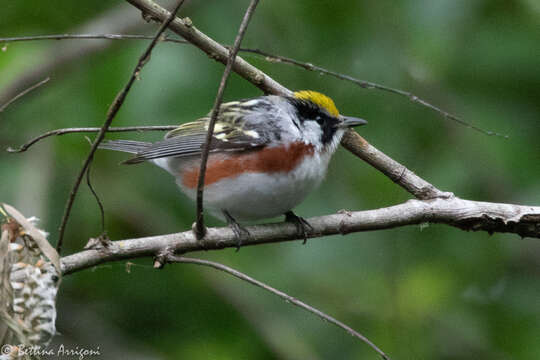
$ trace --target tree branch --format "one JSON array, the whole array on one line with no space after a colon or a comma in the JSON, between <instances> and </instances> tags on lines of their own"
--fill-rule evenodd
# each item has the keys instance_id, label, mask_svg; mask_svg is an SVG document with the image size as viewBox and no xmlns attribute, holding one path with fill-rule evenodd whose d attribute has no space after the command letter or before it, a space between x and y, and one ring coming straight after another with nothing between
<instances>
[{"instance_id":1,"label":"tree branch","mask_svg":"<svg viewBox=\"0 0 540 360\"><path fill-rule=\"evenodd\" d=\"M540 238L540 209L536 207L479 202L463 200L441 191L400 164L391 159L368 143L354 132L347 132L342 143L346 148L385 174L419 199L434 199L425 201L413 200L406 203L383 209L326 216L310 219L314 227L313 237L341 233L381 229L426 222L445 223L466 230L482 230L490 232L508 232L531 237ZM111 249L89 250L64 258L64 271L69 273L105 262L141 256L153 256L164 248L171 248L181 253L202 250L201 244L194 239L192 231L183 233L115 242ZM170 28L190 41L217 60L225 62L228 50L193 27L188 19L175 19L170 23ZM296 228L292 225L283 223L250 227L249 230L253 237L246 245L297 239ZM289 91L260 71L237 56L233 69L264 91L276 94L288 94ZM204 248L218 249L235 246L235 235L227 228L209 229L209 237L205 240ZM153 17L162 20L170 13L149 0L127 0Z\"/></svg>"},{"instance_id":2,"label":"tree branch","mask_svg":"<svg viewBox=\"0 0 540 360\"><path fill-rule=\"evenodd\" d=\"M469 231L481 231L519 234L522 237L540 238L540 207L471 201L453 197L445 199L441 198L430 200L411 200L398 205L373 210L346 212L307 219L313 228L308 237L315 238L323 236L394 228L402 226L428 223L437 224L445 224ZM183 254L196 251L215 250L237 247L237 237L229 227L208 228L204 240L198 241L192 230L171 234L114 241L106 247L86 250L61 258L62 273L66 275L104 263L140 257L156 256L169 253ZM293 223L278 223L250 226L246 227L250 234L250 238L245 240L242 246L248 246L296 240L303 240Z\"/></svg>"},{"instance_id":3,"label":"tree branch","mask_svg":"<svg viewBox=\"0 0 540 360\"><path fill-rule=\"evenodd\" d=\"M348 131L342 141L342 145L354 154L369 163L419 199L433 199L437 198L452 200L452 194L441 191L406 168L375 148L353 131ZM188 18L181 20L176 18L170 24L171 30L184 37L189 41L200 48L215 59L222 62L226 61L228 52L226 48L209 38L194 27ZM291 92L239 57L236 57L233 69L249 81L266 92L277 94L288 94ZM150 15L154 19L162 20L170 16L169 12L150 0L127 0L132 4L142 10L144 14Z\"/></svg>"}]
</instances>

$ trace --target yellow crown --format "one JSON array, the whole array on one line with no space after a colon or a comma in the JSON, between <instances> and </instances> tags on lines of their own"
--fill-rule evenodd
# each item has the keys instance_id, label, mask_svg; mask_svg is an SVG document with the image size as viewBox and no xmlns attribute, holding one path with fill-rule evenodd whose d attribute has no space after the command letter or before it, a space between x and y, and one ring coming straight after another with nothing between
<instances>
[{"instance_id":1,"label":"yellow crown","mask_svg":"<svg viewBox=\"0 0 540 360\"><path fill-rule=\"evenodd\" d=\"M337 109L333 100L327 96L321 93L315 91L307 90L294 92L294 96L299 99L310 101L316 104L327 111L330 114L337 117L339 113Z\"/></svg>"}]
</instances>

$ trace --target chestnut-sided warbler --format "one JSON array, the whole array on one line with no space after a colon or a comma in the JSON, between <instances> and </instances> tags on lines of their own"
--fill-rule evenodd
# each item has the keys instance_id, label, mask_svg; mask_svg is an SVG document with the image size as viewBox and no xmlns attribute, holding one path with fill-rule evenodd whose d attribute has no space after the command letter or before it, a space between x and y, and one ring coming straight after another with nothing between
<instances>
[{"instance_id":1,"label":"chestnut-sided warbler","mask_svg":"<svg viewBox=\"0 0 540 360\"><path fill-rule=\"evenodd\" d=\"M230 102L221 105L210 146L210 150L205 177L204 198L204 207L219 218L225 218L237 233L240 228L236 220L255 220L285 215L287 220L295 222L305 237L307 222L291 212L324 178L330 160L347 128L353 126L367 124L365 120L340 115L332 99L316 91L297 91L291 97L270 95ZM136 155L123 163L130 164L150 161L172 174L180 188L191 198L195 199L202 152L210 119L209 115L192 122L186 123L167 133L164 140L153 143L127 140L114 140L103 143L99 148L132 153Z\"/></svg>"}]
</instances>

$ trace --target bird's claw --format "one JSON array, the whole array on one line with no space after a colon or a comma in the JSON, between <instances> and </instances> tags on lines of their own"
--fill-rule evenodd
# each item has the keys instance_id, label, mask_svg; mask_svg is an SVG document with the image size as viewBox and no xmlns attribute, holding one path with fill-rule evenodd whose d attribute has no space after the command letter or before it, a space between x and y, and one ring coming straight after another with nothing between
<instances>
[{"instance_id":1,"label":"bird's claw","mask_svg":"<svg viewBox=\"0 0 540 360\"><path fill-rule=\"evenodd\" d=\"M235 234L237 242L236 245L236 251L238 252L240 249L244 240L249 240L251 236L248 230L241 226L227 211L223 211L223 213L226 219L229 226Z\"/></svg>"},{"instance_id":2,"label":"bird's claw","mask_svg":"<svg viewBox=\"0 0 540 360\"><path fill-rule=\"evenodd\" d=\"M288 222L294 223L297 229L298 234L304 239L303 244L306 244L308 235L312 230L313 232L313 227L303 218L298 216L291 211L288 211L285 215L285 221Z\"/></svg>"}]
</instances>

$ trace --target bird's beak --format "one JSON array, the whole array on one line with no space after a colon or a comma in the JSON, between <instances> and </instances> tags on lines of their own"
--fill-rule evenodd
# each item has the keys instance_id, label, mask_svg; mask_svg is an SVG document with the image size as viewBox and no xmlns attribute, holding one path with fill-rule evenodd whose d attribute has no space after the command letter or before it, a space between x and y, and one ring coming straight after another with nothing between
<instances>
[{"instance_id":1,"label":"bird's beak","mask_svg":"<svg viewBox=\"0 0 540 360\"><path fill-rule=\"evenodd\" d=\"M340 115L340 119L342 120L341 125L341 127L352 127L362 125L364 125L368 123L366 120L359 118L344 116Z\"/></svg>"}]
</instances>

